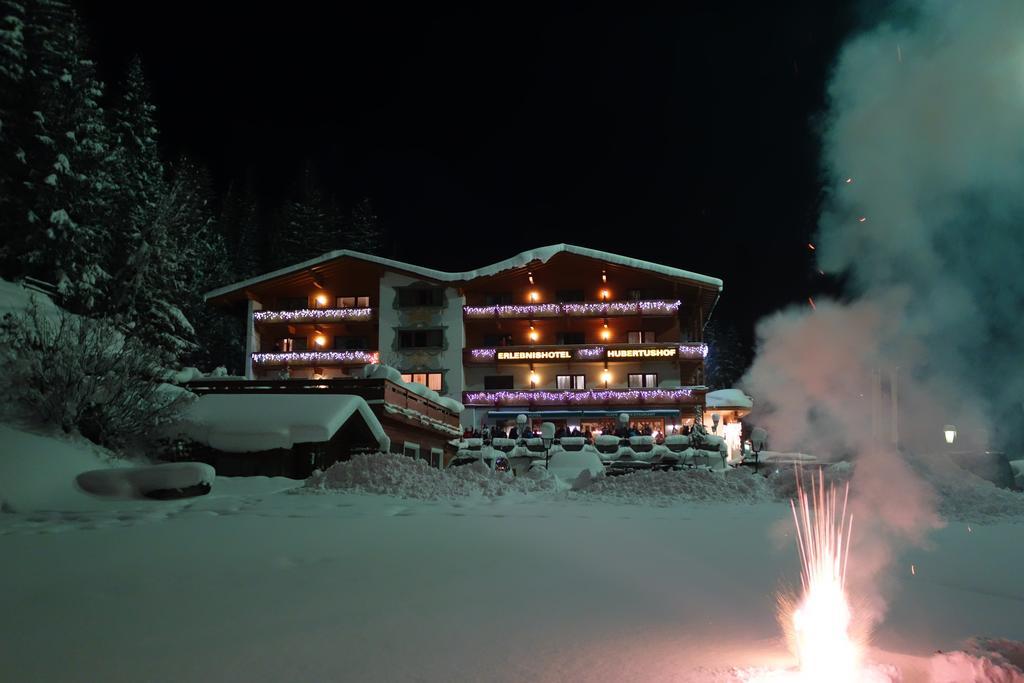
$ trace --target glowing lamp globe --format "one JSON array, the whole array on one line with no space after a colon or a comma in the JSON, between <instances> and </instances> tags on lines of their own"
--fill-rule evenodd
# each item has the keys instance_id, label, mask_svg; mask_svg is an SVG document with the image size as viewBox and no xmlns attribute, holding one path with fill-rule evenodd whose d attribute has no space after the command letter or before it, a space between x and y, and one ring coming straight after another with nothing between
<instances>
[{"instance_id":1,"label":"glowing lamp globe","mask_svg":"<svg viewBox=\"0 0 1024 683\"><path fill-rule=\"evenodd\" d=\"M945 425L943 429L944 435L945 440L947 444L952 444L955 440L957 435L957 431L955 425Z\"/></svg>"}]
</instances>

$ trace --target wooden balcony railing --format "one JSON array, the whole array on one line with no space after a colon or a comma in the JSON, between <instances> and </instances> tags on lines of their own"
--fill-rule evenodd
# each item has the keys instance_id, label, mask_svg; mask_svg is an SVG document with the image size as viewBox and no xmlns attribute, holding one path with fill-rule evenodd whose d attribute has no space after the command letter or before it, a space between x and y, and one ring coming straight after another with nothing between
<instances>
[{"instance_id":1,"label":"wooden balcony railing","mask_svg":"<svg viewBox=\"0 0 1024 683\"><path fill-rule=\"evenodd\" d=\"M681 305L680 300L641 300L637 301L545 303L486 306L464 306L464 319L550 318L566 316L573 317L589 317L644 316L675 316Z\"/></svg>"}]
</instances>

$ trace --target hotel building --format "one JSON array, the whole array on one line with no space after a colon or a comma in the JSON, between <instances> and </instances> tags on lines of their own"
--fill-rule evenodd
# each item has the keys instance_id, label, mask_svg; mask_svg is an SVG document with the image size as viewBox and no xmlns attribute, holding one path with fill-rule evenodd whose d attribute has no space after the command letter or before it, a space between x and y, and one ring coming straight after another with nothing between
<instances>
[{"instance_id":1,"label":"hotel building","mask_svg":"<svg viewBox=\"0 0 1024 683\"><path fill-rule=\"evenodd\" d=\"M399 369L406 381L418 382L465 405L461 424L472 427L509 423L519 414L570 428L601 429L625 411L635 423L659 432L690 421L704 403L704 328L722 291L721 279L596 250L561 244L529 251L474 271L452 274L344 249L207 293L211 305L246 307L246 376L251 379L289 377L327 380L362 376L362 365L381 362Z\"/></svg>"}]
</instances>

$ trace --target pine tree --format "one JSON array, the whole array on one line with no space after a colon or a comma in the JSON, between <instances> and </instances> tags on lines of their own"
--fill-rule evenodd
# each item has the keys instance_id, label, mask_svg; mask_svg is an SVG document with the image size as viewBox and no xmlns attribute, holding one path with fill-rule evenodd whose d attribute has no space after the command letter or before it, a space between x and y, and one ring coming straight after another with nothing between
<instances>
[{"instance_id":1,"label":"pine tree","mask_svg":"<svg viewBox=\"0 0 1024 683\"><path fill-rule=\"evenodd\" d=\"M138 300L148 260L153 257L152 246L162 238L151 233L159 228L156 211L166 190L163 165L159 157L154 106L151 101L140 62L137 58L131 62L119 100L110 113L112 140L110 162L117 181L113 193L113 210L110 228L115 237L111 255L114 284L106 310L110 314L133 319L140 314Z\"/></svg>"},{"instance_id":2,"label":"pine tree","mask_svg":"<svg viewBox=\"0 0 1024 683\"><path fill-rule=\"evenodd\" d=\"M23 3L4 0L0 5L0 238L3 244L8 244L15 234L13 227L18 213L16 199L20 192L15 180L23 175L24 159L24 148L22 138L25 132L26 120L22 99L27 57L24 44L25 10Z\"/></svg>"},{"instance_id":3,"label":"pine tree","mask_svg":"<svg viewBox=\"0 0 1024 683\"><path fill-rule=\"evenodd\" d=\"M26 5L24 32L26 70L20 95L23 112L32 112L22 136L25 165L13 180L18 189L14 197L13 238L4 245L5 264L17 273L30 274L55 282L67 308L80 312L93 311L104 297L109 278L105 265L111 242L106 226L111 210L110 196L113 185L108 164L108 133L100 103L104 91L96 76L94 64L85 57L86 47L75 12L57 0L30 0Z\"/></svg>"},{"instance_id":4,"label":"pine tree","mask_svg":"<svg viewBox=\"0 0 1024 683\"><path fill-rule=\"evenodd\" d=\"M352 209L348 223L343 248L369 254L380 254L383 249L383 232L369 198L364 198Z\"/></svg>"},{"instance_id":5,"label":"pine tree","mask_svg":"<svg viewBox=\"0 0 1024 683\"><path fill-rule=\"evenodd\" d=\"M331 250L338 241L340 222L332 204L325 197L309 164L307 164L297 188L281 210L272 244L270 266L275 269L292 265L313 258Z\"/></svg>"},{"instance_id":6,"label":"pine tree","mask_svg":"<svg viewBox=\"0 0 1024 683\"><path fill-rule=\"evenodd\" d=\"M715 319L706 326L704 336L709 349L705 364L705 384L713 390L734 387L746 370L752 359L751 350L743 343L735 326Z\"/></svg>"},{"instance_id":7,"label":"pine tree","mask_svg":"<svg viewBox=\"0 0 1024 683\"><path fill-rule=\"evenodd\" d=\"M247 278L264 271L263 247L264 243L258 205L249 184L241 191L234 184L229 188L223 201L218 221L219 231L227 243L230 254L230 262L234 270L233 279L238 280Z\"/></svg>"}]
</instances>

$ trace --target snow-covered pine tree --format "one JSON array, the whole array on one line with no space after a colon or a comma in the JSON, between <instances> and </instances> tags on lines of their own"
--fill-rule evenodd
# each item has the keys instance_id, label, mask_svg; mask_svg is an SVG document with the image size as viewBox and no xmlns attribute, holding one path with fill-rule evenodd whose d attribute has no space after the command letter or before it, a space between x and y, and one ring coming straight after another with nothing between
<instances>
[{"instance_id":1,"label":"snow-covered pine tree","mask_svg":"<svg viewBox=\"0 0 1024 683\"><path fill-rule=\"evenodd\" d=\"M292 196L283 206L278 219L274 237L269 251L271 255L270 264L273 269L292 265L312 258L331 250L338 241L337 235L341 232L337 213L332 204L325 198L310 164L307 164Z\"/></svg>"},{"instance_id":2,"label":"snow-covered pine tree","mask_svg":"<svg viewBox=\"0 0 1024 683\"><path fill-rule=\"evenodd\" d=\"M158 153L155 111L143 73L141 61L137 58L131 62L119 96L109 113L112 140L110 162L117 181L112 193L113 211L110 227L115 237L111 252L111 271L113 286L105 310L112 315L133 320L143 313L139 311L139 298L149 259L161 257L153 251L154 243L159 243L162 237L152 233L162 228L156 219L158 207L166 191L163 166Z\"/></svg>"},{"instance_id":3,"label":"snow-covered pine tree","mask_svg":"<svg viewBox=\"0 0 1024 683\"><path fill-rule=\"evenodd\" d=\"M364 198L352 208L346 229L344 248L370 254L380 254L383 249L383 232L376 214L369 198Z\"/></svg>"},{"instance_id":4,"label":"snow-covered pine tree","mask_svg":"<svg viewBox=\"0 0 1024 683\"><path fill-rule=\"evenodd\" d=\"M93 62L86 57L86 46L76 14L59 0L28 0L24 36L26 68L22 91L23 105L32 117L24 136L25 165L20 178L21 200L12 228L17 237L5 246L8 264L17 263L21 272L55 282L66 307L77 312L93 312L105 295L109 279L106 264L111 242L107 226L111 212L110 192L113 186L108 161L108 132L100 103L103 93Z\"/></svg>"}]
</instances>

